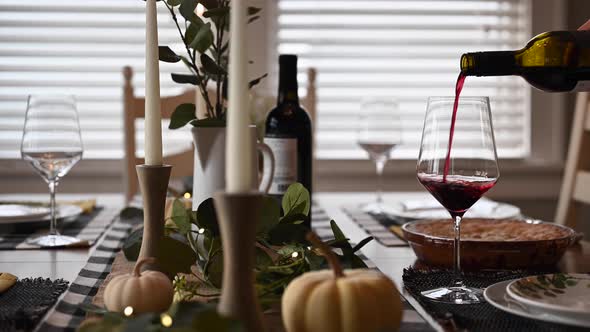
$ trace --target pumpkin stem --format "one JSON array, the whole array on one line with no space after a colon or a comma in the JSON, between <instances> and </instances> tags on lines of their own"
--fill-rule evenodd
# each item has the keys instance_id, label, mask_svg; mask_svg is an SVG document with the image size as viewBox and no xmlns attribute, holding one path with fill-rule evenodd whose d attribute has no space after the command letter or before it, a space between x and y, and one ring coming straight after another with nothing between
<instances>
[{"instance_id":1,"label":"pumpkin stem","mask_svg":"<svg viewBox=\"0 0 590 332\"><path fill-rule=\"evenodd\" d=\"M144 258L136 262L132 275L136 277L140 277L141 273L141 267L145 264L154 264L156 263L156 259L152 257L146 257L148 258Z\"/></svg>"},{"instance_id":2,"label":"pumpkin stem","mask_svg":"<svg viewBox=\"0 0 590 332\"><path fill-rule=\"evenodd\" d=\"M333 271L335 278L339 278L344 276L343 270L338 258L334 253L331 248L327 246L324 242L321 241L317 235L313 232L307 232L306 238L313 246L317 248L326 259L329 265Z\"/></svg>"}]
</instances>

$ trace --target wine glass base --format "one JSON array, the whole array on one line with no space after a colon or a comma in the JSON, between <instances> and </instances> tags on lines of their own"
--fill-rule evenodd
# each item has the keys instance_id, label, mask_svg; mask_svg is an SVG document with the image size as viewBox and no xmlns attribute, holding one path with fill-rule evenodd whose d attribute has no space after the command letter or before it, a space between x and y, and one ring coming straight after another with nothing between
<instances>
[{"instance_id":1,"label":"wine glass base","mask_svg":"<svg viewBox=\"0 0 590 332\"><path fill-rule=\"evenodd\" d=\"M42 247L55 247L74 246L79 243L84 242L83 241L74 237L67 236L61 235L44 235L27 241L28 244L35 245Z\"/></svg>"},{"instance_id":2,"label":"wine glass base","mask_svg":"<svg viewBox=\"0 0 590 332\"><path fill-rule=\"evenodd\" d=\"M452 287L444 287L426 291L422 292L421 295L427 298L432 301L451 304L471 304L484 303L486 302L484 298L482 289L473 288L464 286L454 286Z\"/></svg>"}]
</instances>

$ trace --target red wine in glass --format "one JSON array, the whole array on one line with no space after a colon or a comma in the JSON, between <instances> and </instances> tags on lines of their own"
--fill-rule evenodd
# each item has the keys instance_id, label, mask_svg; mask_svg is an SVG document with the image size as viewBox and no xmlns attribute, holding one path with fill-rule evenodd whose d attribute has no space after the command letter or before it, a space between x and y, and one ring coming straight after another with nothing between
<instances>
[{"instance_id":1,"label":"red wine in glass","mask_svg":"<svg viewBox=\"0 0 590 332\"><path fill-rule=\"evenodd\" d=\"M458 77L456 82L455 93L455 97L453 106L453 110L450 129L449 134L449 139L448 143L446 159L445 160L443 178L443 182L446 182L447 177L450 164L450 157L452 148L453 138L455 130L455 125L460 95L464 85L465 80L467 76L466 76L461 72Z\"/></svg>"},{"instance_id":2,"label":"red wine in glass","mask_svg":"<svg viewBox=\"0 0 590 332\"><path fill-rule=\"evenodd\" d=\"M419 173L417 176L419 181L449 212L453 216L461 216L474 204L490 189L496 184L496 179L490 179L482 177L469 176L449 175L444 180L444 177Z\"/></svg>"},{"instance_id":3,"label":"red wine in glass","mask_svg":"<svg viewBox=\"0 0 590 332\"><path fill-rule=\"evenodd\" d=\"M482 289L465 284L462 279L461 266L460 226L463 215L473 205L490 189L494 186L499 177L496 149L488 97L463 97L459 106L459 97L464 79L461 75L457 82L456 95L452 97L429 97L417 166L417 177L419 181L441 205L447 209L451 217L455 235L453 239L453 268L455 276L454 281L448 286L423 291L421 295L433 301L452 304L472 304L485 302ZM463 123L467 121L465 126L455 126L455 122ZM452 120L449 124L449 115L452 115Z\"/></svg>"}]
</instances>

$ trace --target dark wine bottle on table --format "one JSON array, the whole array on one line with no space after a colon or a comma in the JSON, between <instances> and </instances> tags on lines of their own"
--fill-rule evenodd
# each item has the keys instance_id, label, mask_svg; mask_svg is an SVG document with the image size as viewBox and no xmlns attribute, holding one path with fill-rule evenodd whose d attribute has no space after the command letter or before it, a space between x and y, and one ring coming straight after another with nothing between
<instances>
[{"instance_id":1,"label":"dark wine bottle on table","mask_svg":"<svg viewBox=\"0 0 590 332\"><path fill-rule=\"evenodd\" d=\"M273 152L275 159L275 173L269 194L281 200L287 189L292 183L299 182L312 194L312 125L308 113L299 105L297 74L297 55L279 55L279 84L277 106L267 116L264 142L268 145ZM311 212L307 227L311 226Z\"/></svg>"},{"instance_id":2,"label":"dark wine bottle on table","mask_svg":"<svg viewBox=\"0 0 590 332\"><path fill-rule=\"evenodd\" d=\"M465 76L494 76L517 75L522 77L533 86L541 90L551 92L590 91L590 31L552 31L543 33L535 37L522 49L514 51L501 51L466 53L461 56L461 73Z\"/></svg>"}]
</instances>

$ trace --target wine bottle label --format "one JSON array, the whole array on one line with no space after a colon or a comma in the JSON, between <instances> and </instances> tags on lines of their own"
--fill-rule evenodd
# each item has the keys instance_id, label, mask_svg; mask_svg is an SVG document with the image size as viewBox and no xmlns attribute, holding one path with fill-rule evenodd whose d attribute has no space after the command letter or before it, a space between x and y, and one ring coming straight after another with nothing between
<instances>
[{"instance_id":1,"label":"wine bottle label","mask_svg":"<svg viewBox=\"0 0 590 332\"><path fill-rule=\"evenodd\" d=\"M265 137L264 143L268 145L274 154L275 162L275 171L273 180L268 194L283 195L287 190L287 189L292 183L297 182L297 176L298 172L297 165L297 138L275 138Z\"/></svg>"},{"instance_id":2,"label":"wine bottle label","mask_svg":"<svg viewBox=\"0 0 590 332\"><path fill-rule=\"evenodd\" d=\"M578 81L577 85L574 88L571 92L575 92L590 91L590 81Z\"/></svg>"}]
</instances>

